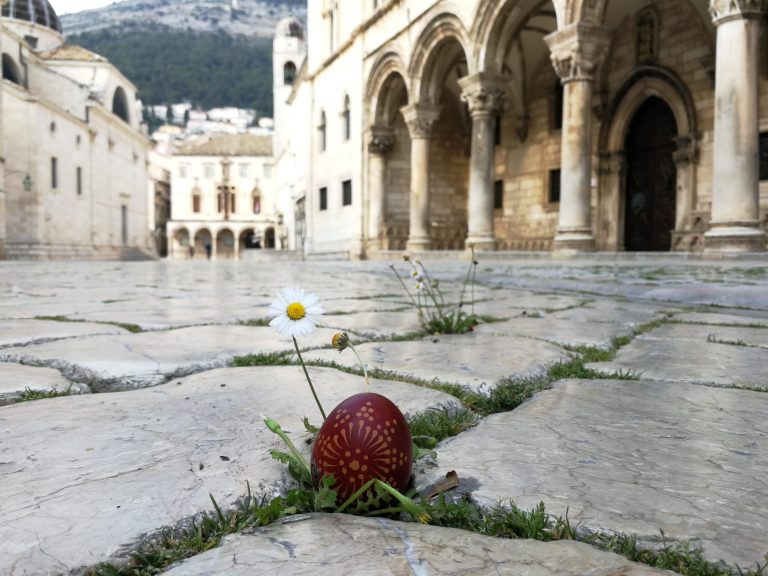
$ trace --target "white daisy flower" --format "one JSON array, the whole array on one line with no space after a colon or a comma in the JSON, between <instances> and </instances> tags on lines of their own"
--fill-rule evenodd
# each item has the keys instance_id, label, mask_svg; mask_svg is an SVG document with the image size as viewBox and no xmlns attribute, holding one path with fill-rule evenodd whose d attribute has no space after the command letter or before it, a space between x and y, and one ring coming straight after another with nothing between
<instances>
[{"instance_id":1,"label":"white daisy flower","mask_svg":"<svg viewBox=\"0 0 768 576\"><path fill-rule=\"evenodd\" d=\"M324 313L316 294L306 294L304 290L298 287L288 287L278 292L277 297L270 306L269 315L272 319L269 324L281 334L294 337L308 335L314 332L318 318Z\"/></svg>"}]
</instances>

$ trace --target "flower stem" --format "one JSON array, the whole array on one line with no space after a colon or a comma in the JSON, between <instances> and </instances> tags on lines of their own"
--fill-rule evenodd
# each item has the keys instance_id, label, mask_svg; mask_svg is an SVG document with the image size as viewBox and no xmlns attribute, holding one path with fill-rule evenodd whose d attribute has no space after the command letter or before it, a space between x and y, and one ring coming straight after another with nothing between
<instances>
[{"instance_id":1,"label":"flower stem","mask_svg":"<svg viewBox=\"0 0 768 576\"><path fill-rule=\"evenodd\" d=\"M314 388L303 359L300 352L296 338L293 335L292 337L295 348L297 354L307 380L311 391L323 418L323 422L326 418L326 415Z\"/></svg>"},{"instance_id":2,"label":"flower stem","mask_svg":"<svg viewBox=\"0 0 768 576\"><path fill-rule=\"evenodd\" d=\"M311 473L310 466L306 459L304 457L298 450L290 439L282 429L278 422L268 417L262 416L262 419L265 423L270 431L279 436L287 446L293 455L305 469L307 473Z\"/></svg>"},{"instance_id":3,"label":"flower stem","mask_svg":"<svg viewBox=\"0 0 768 576\"><path fill-rule=\"evenodd\" d=\"M361 366L364 376L365 382L369 389L369 392L371 387L369 377L365 366L354 346L349 341L348 346L353 352L357 358Z\"/></svg>"}]
</instances>

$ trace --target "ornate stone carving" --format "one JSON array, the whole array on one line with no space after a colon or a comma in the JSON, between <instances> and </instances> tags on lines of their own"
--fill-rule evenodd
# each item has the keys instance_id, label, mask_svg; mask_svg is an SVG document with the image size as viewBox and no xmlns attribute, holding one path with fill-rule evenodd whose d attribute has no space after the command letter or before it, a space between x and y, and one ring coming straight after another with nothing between
<instances>
[{"instance_id":1,"label":"ornate stone carving","mask_svg":"<svg viewBox=\"0 0 768 576\"><path fill-rule=\"evenodd\" d=\"M401 112L408 127L410 135L412 139L428 139L431 137L434 124L438 118L441 110L440 106L435 105L428 103L417 103L401 108Z\"/></svg>"},{"instance_id":2,"label":"ornate stone carving","mask_svg":"<svg viewBox=\"0 0 768 576\"><path fill-rule=\"evenodd\" d=\"M696 138L694 135L684 135L673 139L677 149L673 154L673 160L678 168L691 164L697 164L699 159L698 148Z\"/></svg>"},{"instance_id":3,"label":"ornate stone carving","mask_svg":"<svg viewBox=\"0 0 768 576\"><path fill-rule=\"evenodd\" d=\"M765 0L710 0L710 5L709 10L715 25L716 26L731 20L747 18L758 18L763 16L768 8L768 2Z\"/></svg>"},{"instance_id":4,"label":"ornate stone carving","mask_svg":"<svg viewBox=\"0 0 768 576\"><path fill-rule=\"evenodd\" d=\"M626 166L625 156L623 152L616 152L612 153L605 153L600 155L598 169L599 173L604 174L614 174L619 175L624 173Z\"/></svg>"},{"instance_id":5,"label":"ornate stone carving","mask_svg":"<svg viewBox=\"0 0 768 576\"><path fill-rule=\"evenodd\" d=\"M391 128L384 126L373 126L371 129L371 136L368 145L368 149L371 154L384 155L388 154L391 150L394 143L394 139Z\"/></svg>"},{"instance_id":6,"label":"ornate stone carving","mask_svg":"<svg viewBox=\"0 0 768 576\"><path fill-rule=\"evenodd\" d=\"M557 74L564 83L578 80L585 81L593 81L595 72L601 63L607 52L611 41L611 36L609 31L587 23L578 23L544 37L551 51L550 57Z\"/></svg>"},{"instance_id":7,"label":"ornate stone carving","mask_svg":"<svg viewBox=\"0 0 768 576\"><path fill-rule=\"evenodd\" d=\"M500 114L507 92L505 79L497 76L485 73L480 73L459 79L459 85L462 90L461 98L468 104L470 114L474 116L488 116Z\"/></svg>"}]
</instances>

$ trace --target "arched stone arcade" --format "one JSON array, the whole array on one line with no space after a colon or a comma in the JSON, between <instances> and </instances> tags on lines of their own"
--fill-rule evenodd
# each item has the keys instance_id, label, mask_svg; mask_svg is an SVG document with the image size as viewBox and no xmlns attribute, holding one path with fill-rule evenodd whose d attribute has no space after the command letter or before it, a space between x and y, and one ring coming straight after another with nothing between
<instances>
[{"instance_id":1,"label":"arched stone arcade","mask_svg":"<svg viewBox=\"0 0 768 576\"><path fill-rule=\"evenodd\" d=\"M673 166L674 199L665 204L661 235L669 239L649 245L655 250L716 250L763 249L765 238L759 226L766 207L760 203L757 169L758 91L765 81L757 76L759 54L752 33L766 10L747 0L653 0L642 4L610 0L481 0L473 17L450 1L439 2L410 29L408 48L398 36L380 48L367 76L365 118L368 131L366 236L369 249L462 249L468 240L483 249L550 249L567 251L644 249L626 243L628 157L628 132L643 110L654 107L670 128L663 144L666 166ZM715 108L717 97L735 92L735 106ZM636 156L644 146L633 139L630 147ZM738 126L749 126L749 134L738 135ZM726 57L725 45L740 55Z\"/></svg>"}]
</instances>

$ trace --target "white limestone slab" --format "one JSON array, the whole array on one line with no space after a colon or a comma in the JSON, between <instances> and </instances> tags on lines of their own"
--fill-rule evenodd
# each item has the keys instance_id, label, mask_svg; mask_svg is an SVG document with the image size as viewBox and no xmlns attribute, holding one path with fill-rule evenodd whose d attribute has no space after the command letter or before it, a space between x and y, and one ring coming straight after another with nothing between
<instances>
[{"instance_id":1,"label":"white limestone slab","mask_svg":"<svg viewBox=\"0 0 768 576\"><path fill-rule=\"evenodd\" d=\"M553 343L574 346L593 346L605 348L610 348L614 338L631 333L631 328L620 324L596 323L582 321L561 319L551 316L543 316L539 318L516 317L508 321L478 325L474 331L480 334L492 334L508 336L520 336L542 340Z\"/></svg>"},{"instance_id":2,"label":"white limestone slab","mask_svg":"<svg viewBox=\"0 0 768 576\"><path fill-rule=\"evenodd\" d=\"M768 363L768 353L762 348L748 347L688 340L655 339L638 337L629 344L621 348L611 362L588 364L588 367L606 374L622 371L639 375L642 379L692 383L720 386L738 386L768 389L768 378L766 378L766 367Z\"/></svg>"},{"instance_id":3,"label":"white limestone slab","mask_svg":"<svg viewBox=\"0 0 768 576\"><path fill-rule=\"evenodd\" d=\"M470 333L462 335L444 335L412 341L369 343L356 346L357 351L368 369L375 368L412 376L429 381L460 384L477 391L487 391L495 386L498 381L505 377L522 377L542 374L550 365L570 359L566 351L551 344L526 338ZM359 367L357 360L350 350L341 352L331 349L313 351L303 355L305 359L333 362L350 367Z\"/></svg>"},{"instance_id":4,"label":"white limestone slab","mask_svg":"<svg viewBox=\"0 0 768 576\"><path fill-rule=\"evenodd\" d=\"M416 310L410 310L405 312L369 312L339 315L327 315L323 317L322 322L323 326L339 330L350 331L368 337L390 337L423 331Z\"/></svg>"},{"instance_id":5,"label":"white limestone slab","mask_svg":"<svg viewBox=\"0 0 768 576\"><path fill-rule=\"evenodd\" d=\"M105 561L142 535L212 508L209 493L224 507L246 493L246 481L256 494L274 491L288 481L286 467L270 459L268 449L283 448L279 439L265 428L258 415L262 413L277 419L302 446L304 415L317 425L322 421L300 369L292 366L213 370L154 388L113 394L67 397L0 407L0 573L9 576L66 573L79 567ZM373 381L373 390L387 394L406 413L444 404L455 405L456 399L435 391L402 383ZM361 378L329 369L311 368L315 386L327 412L347 396L366 390Z\"/></svg>"},{"instance_id":6,"label":"white limestone slab","mask_svg":"<svg viewBox=\"0 0 768 576\"><path fill-rule=\"evenodd\" d=\"M556 312L552 314L558 318L575 321L609 323L632 327L660 318L669 308L662 305L642 304L631 302L619 301L600 300L587 303L583 306Z\"/></svg>"},{"instance_id":7,"label":"white limestone slab","mask_svg":"<svg viewBox=\"0 0 768 576\"><path fill-rule=\"evenodd\" d=\"M365 576L390 576L438 574L448 576L519 574L529 576L549 576L556 574L563 576L649 576L668 572L633 563L617 555L600 551L586 544L565 541L546 543L529 540L510 540L483 536L462 530L380 519L371 519L340 514L332 515L309 514L286 519L244 534L225 537L219 547L185 561L165 573L169 576L208 576L214 574L226 574L230 576L250 576L256 574L278 574L282 576L307 576L313 574L331 574Z\"/></svg>"},{"instance_id":8,"label":"white limestone slab","mask_svg":"<svg viewBox=\"0 0 768 576\"><path fill-rule=\"evenodd\" d=\"M764 316L746 312L742 315L718 313L689 312L691 313L680 313L675 315L675 318L683 322L692 323L698 323L718 325L742 325L762 327L768 328L768 318Z\"/></svg>"},{"instance_id":9,"label":"white limestone slab","mask_svg":"<svg viewBox=\"0 0 768 576\"><path fill-rule=\"evenodd\" d=\"M108 334L128 334L125 329L113 325L79 322L67 322L48 320L5 319L0 321L0 348L16 346L22 346L67 338Z\"/></svg>"},{"instance_id":10,"label":"white limestone slab","mask_svg":"<svg viewBox=\"0 0 768 576\"><path fill-rule=\"evenodd\" d=\"M543 500L549 513L568 515L572 525L580 521L583 528L636 533L642 541L658 535L660 529L671 539L689 539L702 544L706 558L747 566L762 559L768 546L768 394L741 390L726 390L678 383L570 380L557 383L552 391L543 392L514 411L487 417L476 427L442 443L437 449L439 467L416 479L425 485L454 469L476 499L489 504L501 499L512 499L520 506L528 509Z\"/></svg>"},{"instance_id":11,"label":"white limestone slab","mask_svg":"<svg viewBox=\"0 0 768 576\"><path fill-rule=\"evenodd\" d=\"M585 302L589 301L589 298L536 293L525 291L498 290L490 293L487 300L479 301L474 304L474 313L478 315L489 315L499 318L505 318L519 315L522 310L546 312L553 312L578 306ZM467 313L471 313L471 305L466 308Z\"/></svg>"},{"instance_id":12,"label":"white limestone slab","mask_svg":"<svg viewBox=\"0 0 768 576\"><path fill-rule=\"evenodd\" d=\"M26 389L43 392L55 391L73 394L90 393L88 386L78 383L72 383L65 379L57 370L25 366L20 364L0 362L0 406L14 403Z\"/></svg>"},{"instance_id":13,"label":"white limestone slab","mask_svg":"<svg viewBox=\"0 0 768 576\"><path fill-rule=\"evenodd\" d=\"M745 326L721 326L690 324L666 324L640 336L640 338L650 340L669 340L680 341L684 340L705 343L714 342L768 348L768 328L756 328Z\"/></svg>"},{"instance_id":14,"label":"white limestone slab","mask_svg":"<svg viewBox=\"0 0 768 576\"><path fill-rule=\"evenodd\" d=\"M290 339L278 335L272 328L227 325L223 326L199 326L166 331L100 336L59 341L33 346L0 350L0 360L56 368L70 380L85 383L96 391L114 391L158 385L170 379L229 365L235 356L293 350L293 344ZM300 339L300 346L305 347L330 345L334 330L320 329L311 335Z\"/></svg>"}]
</instances>

